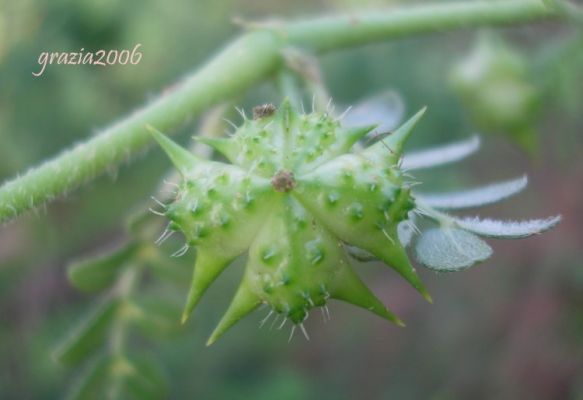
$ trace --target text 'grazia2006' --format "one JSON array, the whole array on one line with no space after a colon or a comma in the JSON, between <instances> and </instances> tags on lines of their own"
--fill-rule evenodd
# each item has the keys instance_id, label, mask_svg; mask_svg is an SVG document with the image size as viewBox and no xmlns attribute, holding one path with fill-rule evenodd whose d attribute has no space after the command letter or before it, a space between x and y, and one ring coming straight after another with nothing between
<instances>
[{"instance_id":1,"label":"text 'grazia2006'","mask_svg":"<svg viewBox=\"0 0 583 400\"><path fill-rule=\"evenodd\" d=\"M116 50L114 49L107 51L102 49L94 52L85 52L85 48L81 48L79 52L43 52L39 55L38 62L41 71L31 73L37 77L43 74L47 66L52 64L65 65L94 65L103 66L119 64L120 65L125 65L129 64L134 65L138 64L141 60L143 55L139 50L142 44L136 44L133 49Z\"/></svg>"}]
</instances>

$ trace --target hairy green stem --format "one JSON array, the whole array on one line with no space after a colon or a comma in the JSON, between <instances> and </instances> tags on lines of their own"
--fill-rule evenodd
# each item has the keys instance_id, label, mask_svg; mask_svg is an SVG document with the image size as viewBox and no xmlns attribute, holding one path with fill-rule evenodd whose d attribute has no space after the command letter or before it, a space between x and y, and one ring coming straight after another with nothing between
<instances>
[{"instance_id":1,"label":"hairy green stem","mask_svg":"<svg viewBox=\"0 0 583 400\"><path fill-rule=\"evenodd\" d=\"M144 125L148 124L166 132L211 106L239 94L275 72L282 64L282 50L287 46L299 46L320 52L366 44L397 37L473 26L523 23L555 16L556 12L537 0L499 0L488 2L470 2L433 4L344 17L327 17L260 29L246 34L232 43L212 60L182 82L172 91L100 133L96 136L0 187L0 224L75 188L108 170L117 168L124 160L144 149L152 141Z\"/></svg>"},{"instance_id":2,"label":"hairy green stem","mask_svg":"<svg viewBox=\"0 0 583 400\"><path fill-rule=\"evenodd\" d=\"M558 16L556 9L547 5L543 1L533 0L499 0L495 1L472 1L439 3L398 8L352 15L327 17L293 23L282 27L281 32L294 44L312 49L317 52L323 52L373 43L393 38L472 27L518 24Z\"/></svg>"},{"instance_id":3,"label":"hairy green stem","mask_svg":"<svg viewBox=\"0 0 583 400\"><path fill-rule=\"evenodd\" d=\"M0 188L0 223L7 221L27 210L42 204L86 182L109 169L113 169L129 157L145 148L152 140L144 125L149 124L161 130L167 130L179 125L189 118L226 99L240 93L275 71L280 61L280 40L270 31L259 31L242 36L194 74L178 84L174 90L102 132L86 142L82 143L21 176L9 182Z\"/></svg>"}]
</instances>

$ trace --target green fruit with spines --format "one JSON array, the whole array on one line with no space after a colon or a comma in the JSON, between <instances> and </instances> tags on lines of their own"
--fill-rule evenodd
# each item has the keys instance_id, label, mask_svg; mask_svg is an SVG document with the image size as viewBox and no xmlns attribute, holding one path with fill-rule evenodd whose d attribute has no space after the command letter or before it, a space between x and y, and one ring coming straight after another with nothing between
<instances>
[{"instance_id":1,"label":"green fruit with spines","mask_svg":"<svg viewBox=\"0 0 583 400\"><path fill-rule=\"evenodd\" d=\"M401 321L378 300L353 271L344 244L362 248L392 267L416 288L427 300L431 301L397 236L397 226L416 205L399 167L403 146L414 126L423 114L423 109L387 138L361 151L352 151L353 144L373 130L374 126L346 129L336 119L325 113L300 114L285 100L279 109L263 106L266 112L257 113L254 119L246 119L232 137L224 139L199 139L224 155L231 164L199 159L154 129L153 134L183 176L175 199L164 211L171 222L171 229L181 230L189 245L197 248L197 256L192 283L183 315L185 321L211 283L237 257L247 252L248 256L244 277L228 310L209 340L209 345L236 322L263 303L295 324L301 324L314 307L324 307L330 298L342 300L367 309L402 326Z\"/></svg>"}]
</instances>

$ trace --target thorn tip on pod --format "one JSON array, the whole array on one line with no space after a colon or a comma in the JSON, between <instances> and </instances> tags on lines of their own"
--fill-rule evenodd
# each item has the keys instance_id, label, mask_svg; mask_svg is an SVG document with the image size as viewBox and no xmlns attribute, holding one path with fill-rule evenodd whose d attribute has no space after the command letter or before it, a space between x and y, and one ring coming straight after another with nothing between
<instances>
[{"instance_id":1,"label":"thorn tip on pod","mask_svg":"<svg viewBox=\"0 0 583 400\"><path fill-rule=\"evenodd\" d=\"M251 291L247 278L244 278L239 287L229 307L205 345L209 346L216 342L225 332L241 319L256 309L259 305L261 301L257 295Z\"/></svg>"},{"instance_id":2,"label":"thorn tip on pod","mask_svg":"<svg viewBox=\"0 0 583 400\"><path fill-rule=\"evenodd\" d=\"M150 125L146 125L146 129L151 133L153 137L166 153L174 165L183 176L187 175L190 170L195 166L198 161L197 157L184 148Z\"/></svg>"}]
</instances>

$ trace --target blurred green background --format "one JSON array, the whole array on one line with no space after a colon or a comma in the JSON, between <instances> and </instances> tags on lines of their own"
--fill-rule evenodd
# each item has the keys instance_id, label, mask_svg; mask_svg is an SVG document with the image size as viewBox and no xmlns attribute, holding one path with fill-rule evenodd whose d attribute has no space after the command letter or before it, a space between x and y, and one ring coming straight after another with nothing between
<instances>
[{"instance_id":1,"label":"blurred green background","mask_svg":"<svg viewBox=\"0 0 583 400\"><path fill-rule=\"evenodd\" d=\"M541 23L497 30L498 38L521 58L527 72L509 77L536 90L536 100L515 111L519 124L492 121L492 116L454 83L456 66L471 55L485 30L433 34L329 54L320 59L325 82L336 103L348 106L388 88L399 92L408 115L425 105L430 108L408 148L412 149L463 138L476 131L482 134L482 150L462 164L416 174L428 190L467 187L529 173L530 184L525 194L479 212L484 216L521 219L563 214L563 222L550 233L520 241L492 243L496 254L487 262L460 274L441 275L420 271L436 303L430 306L393 272L379 266L363 265L358 270L376 293L408 324L404 330L345 304L331 304L332 320L324 324L317 313L307 323L311 342L298 335L288 344L289 330L257 328L266 311L241 322L218 343L207 349L205 340L227 306L241 274L243 265L228 269L203 300L193 321L166 339L148 340L137 334L130 337L132 348L153 358L168 379L168 398L257 399L331 398L452 399L583 399L583 112L583 47L576 27L555 23ZM17 1L0 0L0 182L11 178L144 104L213 54L238 31L231 18L257 19L272 16L294 18L328 12L347 12L395 3L387 1L322 0L310 2L220 0L212 1L125 2L92 0ZM0 399L58 399L66 394L82 368L68 369L53 362L51 351L96 300L96 296L78 293L66 280L66 266L71 260L118 244L126 235L120 220L151 195L170 164L158 149L52 204L0 228ZM138 66L87 66L49 65L41 77L34 77L40 52L131 48L141 42L144 56ZM279 100L269 81L235 101L246 110L259 103ZM156 286L156 281L146 283L167 297L185 298L187 286ZM197 128L194 118L181 130L184 144ZM170 241L161 248L167 256L181 245ZM194 258L190 253L183 261L188 269ZM516 141L515 130L526 136Z\"/></svg>"}]
</instances>

